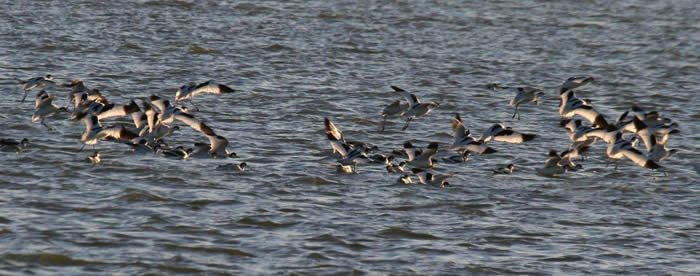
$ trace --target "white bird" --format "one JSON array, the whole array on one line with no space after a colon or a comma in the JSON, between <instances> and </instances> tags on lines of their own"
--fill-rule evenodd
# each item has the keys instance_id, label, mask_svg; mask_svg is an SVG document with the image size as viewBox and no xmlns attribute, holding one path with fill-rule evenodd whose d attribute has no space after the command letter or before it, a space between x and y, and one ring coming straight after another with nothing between
<instances>
[{"instance_id":1,"label":"white bird","mask_svg":"<svg viewBox=\"0 0 700 276\"><path fill-rule=\"evenodd\" d=\"M406 162L405 161L401 161L398 165L393 163L387 164L385 167L388 173L402 173L404 172L404 168L406 164Z\"/></svg>"},{"instance_id":2,"label":"white bird","mask_svg":"<svg viewBox=\"0 0 700 276\"><path fill-rule=\"evenodd\" d=\"M385 130L385 125L387 118L397 115L403 114L406 110L408 110L409 105L407 104L401 104L401 100L396 100L384 108L381 114L382 118L381 128L381 132Z\"/></svg>"},{"instance_id":3,"label":"white bird","mask_svg":"<svg viewBox=\"0 0 700 276\"><path fill-rule=\"evenodd\" d=\"M366 163L370 160L366 153L365 153L363 148L355 148L353 149L348 151L347 155L343 157L344 158L338 160L338 163L345 166L352 166L353 170L353 171L357 172L357 167L356 169L357 164L362 163Z\"/></svg>"},{"instance_id":4,"label":"white bird","mask_svg":"<svg viewBox=\"0 0 700 276\"><path fill-rule=\"evenodd\" d=\"M341 131L326 117L324 117L324 121L325 131L327 138L328 139L332 149L333 149L333 153L339 153L343 157L347 156L348 152L349 145L346 144L345 140Z\"/></svg>"},{"instance_id":5,"label":"white bird","mask_svg":"<svg viewBox=\"0 0 700 276\"><path fill-rule=\"evenodd\" d=\"M91 95L100 95L99 90L95 89L88 89L84 84L83 80L79 79L72 79L70 83L59 84L59 86L66 87L70 87L72 92L68 95L69 103L67 104L74 103L76 107L80 104L80 101L85 100L83 97L87 97Z\"/></svg>"},{"instance_id":6,"label":"white bird","mask_svg":"<svg viewBox=\"0 0 700 276\"><path fill-rule=\"evenodd\" d=\"M157 126L158 120L158 112L154 110L152 105L144 101L143 100L142 106L143 104L143 112L146 116L147 123L148 129L148 133L150 133L154 131ZM143 136L143 133L139 135Z\"/></svg>"},{"instance_id":7,"label":"white bird","mask_svg":"<svg viewBox=\"0 0 700 276\"><path fill-rule=\"evenodd\" d=\"M407 141L403 146L408 160L407 164L414 167L423 168L431 168L435 165L436 161L433 157L437 152L439 145L435 142L431 142L426 149L423 150L415 148L411 143Z\"/></svg>"},{"instance_id":8,"label":"white bird","mask_svg":"<svg viewBox=\"0 0 700 276\"><path fill-rule=\"evenodd\" d=\"M561 163L562 159L560 155L554 150L550 150L548 154L548 158L546 159L545 164L543 168L536 168L537 173L543 176L549 176L549 177L567 172L570 168L568 163L562 165Z\"/></svg>"},{"instance_id":9,"label":"white bird","mask_svg":"<svg viewBox=\"0 0 700 276\"><path fill-rule=\"evenodd\" d=\"M520 115L518 109L519 105L528 103L533 102L539 105L539 99L544 93L542 89L530 87L516 87L515 90L517 94L510 102L510 105L515 108L514 114L513 114L512 118L515 118L517 113L518 120L520 120Z\"/></svg>"},{"instance_id":10,"label":"white bird","mask_svg":"<svg viewBox=\"0 0 700 276\"><path fill-rule=\"evenodd\" d=\"M412 178L409 175L405 174L404 175L397 179L397 184L413 184Z\"/></svg>"},{"instance_id":11,"label":"white bird","mask_svg":"<svg viewBox=\"0 0 700 276\"><path fill-rule=\"evenodd\" d=\"M102 160L101 155L99 151L95 151L92 156L88 156L88 159L93 165L101 163Z\"/></svg>"},{"instance_id":12,"label":"white bird","mask_svg":"<svg viewBox=\"0 0 700 276\"><path fill-rule=\"evenodd\" d=\"M678 150L674 149L668 149L665 144L660 143L656 143L652 148L652 151L647 155L650 161L651 160L657 162L659 162L668 158L672 155L676 153Z\"/></svg>"},{"instance_id":13,"label":"white bird","mask_svg":"<svg viewBox=\"0 0 700 276\"><path fill-rule=\"evenodd\" d=\"M247 163L246 162L242 162L238 164L231 163L222 165L220 165L215 169L219 170L222 170L238 172L244 172L248 167Z\"/></svg>"},{"instance_id":14,"label":"white bird","mask_svg":"<svg viewBox=\"0 0 700 276\"><path fill-rule=\"evenodd\" d=\"M209 127L202 121L196 118L192 115L184 112L180 110L176 110L173 114L174 119L179 121L185 124L191 128L208 136L214 136L216 135L213 130Z\"/></svg>"},{"instance_id":15,"label":"white bird","mask_svg":"<svg viewBox=\"0 0 700 276\"><path fill-rule=\"evenodd\" d=\"M4 139L0 139L0 149L6 150L7 149L11 149L15 151L16 152L20 152L24 150L27 146L29 144L29 140L26 138L24 138L20 141L19 142L13 139L9 139L3 138Z\"/></svg>"},{"instance_id":16,"label":"white bird","mask_svg":"<svg viewBox=\"0 0 700 276\"><path fill-rule=\"evenodd\" d=\"M415 94L412 94L400 88L395 86L390 86L396 93L400 93L408 102L408 109L400 115L406 118L406 124L402 130L406 130L410 122L410 121L422 116L429 114L433 110L439 106L439 102L435 102L435 101L427 103L422 103Z\"/></svg>"},{"instance_id":17,"label":"white bird","mask_svg":"<svg viewBox=\"0 0 700 276\"><path fill-rule=\"evenodd\" d=\"M197 95L205 93L216 94L222 94L235 92L235 90L225 85L217 83L212 80L211 80L198 84L191 82L187 84L180 87L176 92L175 99L175 104L186 100L190 102L195 109L195 110L199 111L199 108L192 103L192 98Z\"/></svg>"},{"instance_id":18,"label":"white bird","mask_svg":"<svg viewBox=\"0 0 700 276\"><path fill-rule=\"evenodd\" d=\"M238 155L234 152L230 151L226 148L229 144L228 140L224 137L219 135L209 135L208 138L210 142L210 148L208 152L211 157L216 158L232 158Z\"/></svg>"},{"instance_id":19,"label":"white bird","mask_svg":"<svg viewBox=\"0 0 700 276\"><path fill-rule=\"evenodd\" d=\"M590 139L597 138L602 140L609 144L613 144L615 140L615 136L619 133L620 133L618 129L614 126L612 125L608 125L607 127L603 128L594 128L586 132L583 136L586 139Z\"/></svg>"},{"instance_id":20,"label":"white bird","mask_svg":"<svg viewBox=\"0 0 700 276\"><path fill-rule=\"evenodd\" d=\"M622 138L622 133L618 132L615 136L612 143L609 144L606 150L608 157L614 160L618 160L624 157L630 160L634 163L642 167L652 169L652 170L656 169L661 168L657 163L651 160L646 156L632 146L631 142Z\"/></svg>"},{"instance_id":21,"label":"white bird","mask_svg":"<svg viewBox=\"0 0 700 276\"><path fill-rule=\"evenodd\" d=\"M451 173L444 175L437 175L432 173L418 168L413 168L412 170L413 174L417 175L421 184L425 184L443 188L449 186L448 178L457 174L455 173Z\"/></svg>"},{"instance_id":22,"label":"white bird","mask_svg":"<svg viewBox=\"0 0 700 276\"><path fill-rule=\"evenodd\" d=\"M563 84L558 87L559 88L559 92L562 93L582 86L594 81L594 78L589 76L575 76L567 79Z\"/></svg>"},{"instance_id":23,"label":"white bird","mask_svg":"<svg viewBox=\"0 0 700 276\"><path fill-rule=\"evenodd\" d=\"M526 134L515 131L510 127L506 127L504 124L495 124L486 130L485 130L483 134L479 140L483 142L488 142L492 140L500 142L513 143L518 144L532 140L537 136L534 134Z\"/></svg>"},{"instance_id":24,"label":"white bird","mask_svg":"<svg viewBox=\"0 0 700 276\"><path fill-rule=\"evenodd\" d=\"M161 154L167 157L178 159L188 160L190 157L191 152L192 154L193 149L189 148L185 148L181 146L177 146L176 148L172 149L168 148L158 147L156 151L156 154Z\"/></svg>"},{"instance_id":25,"label":"white bird","mask_svg":"<svg viewBox=\"0 0 700 276\"><path fill-rule=\"evenodd\" d=\"M481 154L489 154L497 151L487 146L484 142L476 140L472 137L470 131L466 129L459 114L456 113L452 121L453 136L455 137L455 140L450 148L452 150L458 152L465 162L469 155L469 152L475 152Z\"/></svg>"},{"instance_id":26,"label":"white bird","mask_svg":"<svg viewBox=\"0 0 700 276\"><path fill-rule=\"evenodd\" d=\"M158 118L158 124L167 124L174 123L175 119L174 115L179 112L180 113L187 113L187 108L180 106L174 106L170 104L169 100L164 100L157 95L150 96L150 101L151 105L159 109Z\"/></svg>"},{"instance_id":27,"label":"white bird","mask_svg":"<svg viewBox=\"0 0 700 276\"><path fill-rule=\"evenodd\" d=\"M135 141L124 141L124 145L125 144L132 148L132 152L137 153L145 154L146 153L156 153L158 149L162 147L161 143L157 143L153 145L149 145L147 140L146 139L142 139L136 138Z\"/></svg>"},{"instance_id":28,"label":"white bird","mask_svg":"<svg viewBox=\"0 0 700 276\"><path fill-rule=\"evenodd\" d=\"M136 112L140 111L138 106L132 99L128 105L117 105L109 103L105 105L97 114L98 120L103 120L109 118L126 116Z\"/></svg>"},{"instance_id":29,"label":"white bird","mask_svg":"<svg viewBox=\"0 0 700 276\"><path fill-rule=\"evenodd\" d=\"M26 98L27 92L34 89L42 87L55 87L56 83L53 81L53 77L50 73L43 77L38 77L32 78L25 80L17 80L23 85L24 95L20 102L23 102Z\"/></svg>"},{"instance_id":30,"label":"white bird","mask_svg":"<svg viewBox=\"0 0 700 276\"><path fill-rule=\"evenodd\" d=\"M568 149L562 152L561 155L562 159L564 158L568 159L569 164L573 166L573 162L570 160L577 158L577 157L581 157L582 161L584 158L584 154L587 153L590 149L590 144L587 143L589 142L574 142L570 145L569 145Z\"/></svg>"},{"instance_id":31,"label":"white bird","mask_svg":"<svg viewBox=\"0 0 700 276\"><path fill-rule=\"evenodd\" d=\"M658 126L656 125L670 124L671 120L667 118L661 116L658 111L646 111L636 105L633 105L630 110L638 119L642 121L646 124L651 128Z\"/></svg>"},{"instance_id":32,"label":"white bird","mask_svg":"<svg viewBox=\"0 0 700 276\"><path fill-rule=\"evenodd\" d=\"M42 125L46 127L50 130L56 130L48 125L43 121L48 117L50 117L60 111L67 112L69 111L64 107L59 107L53 104L53 100L56 96L50 96L43 89L36 95L35 107L35 111L32 117L32 122L36 123L40 121Z\"/></svg>"},{"instance_id":33,"label":"white bird","mask_svg":"<svg viewBox=\"0 0 700 276\"><path fill-rule=\"evenodd\" d=\"M493 174L512 174L516 167L511 163L512 164L507 164L507 165L502 167L498 167L492 170L493 172Z\"/></svg>"},{"instance_id":34,"label":"white bird","mask_svg":"<svg viewBox=\"0 0 700 276\"><path fill-rule=\"evenodd\" d=\"M125 141L131 141L136 138L138 138L137 134L133 133L122 126L109 127L107 128L102 127L98 120L96 115L93 114L86 117L83 121L85 125L85 130L81 136L81 140L84 144L79 151L83 149L85 145L94 145L101 139L113 139Z\"/></svg>"},{"instance_id":35,"label":"white bird","mask_svg":"<svg viewBox=\"0 0 700 276\"><path fill-rule=\"evenodd\" d=\"M335 169L336 167L336 172L341 173L348 173L346 174L356 173L355 168L353 165L350 165L336 164Z\"/></svg>"},{"instance_id":36,"label":"white bird","mask_svg":"<svg viewBox=\"0 0 700 276\"><path fill-rule=\"evenodd\" d=\"M580 116L591 122L594 126L601 127L606 127L608 124L603 115L595 110L590 104L583 101L575 96L574 91L569 91L561 95L561 100L562 104L560 106L560 116L563 118L571 118L576 115Z\"/></svg>"}]
</instances>

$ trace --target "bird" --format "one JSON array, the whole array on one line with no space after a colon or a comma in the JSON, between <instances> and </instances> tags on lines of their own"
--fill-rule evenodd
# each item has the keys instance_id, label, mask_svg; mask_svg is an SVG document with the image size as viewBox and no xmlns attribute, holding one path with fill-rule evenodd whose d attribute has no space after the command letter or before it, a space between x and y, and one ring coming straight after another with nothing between
<instances>
[{"instance_id":1,"label":"bird","mask_svg":"<svg viewBox=\"0 0 700 276\"><path fill-rule=\"evenodd\" d=\"M515 131L511 128L507 127L503 124L494 124L483 133L479 140L483 142L488 142L492 140L500 142L513 143L518 144L532 140L537 136L534 134L526 134Z\"/></svg>"},{"instance_id":2,"label":"bird","mask_svg":"<svg viewBox=\"0 0 700 276\"><path fill-rule=\"evenodd\" d=\"M535 168L537 173L543 176L552 176L565 173L568 169L568 166L560 164L562 160L561 156L554 150L549 150L548 157L545 161L544 167L540 168Z\"/></svg>"},{"instance_id":3,"label":"bird","mask_svg":"<svg viewBox=\"0 0 700 276\"><path fill-rule=\"evenodd\" d=\"M55 130L55 129L47 125L44 121L47 117L51 117L59 111L68 112L67 108L63 107L59 107L53 104L53 100L56 96L49 96L45 90L41 90L36 96L35 107L35 111L32 117L32 122L39 122L50 130Z\"/></svg>"},{"instance_id":4,"label":"bird","mask_svg":"<svg viewBox=\"0 0 700 276\"><path fill-rule=\"evenodd\" d=\"M140 111L138 106L132 99L128 105L117 105L109 103L103 106L97 114L98 120L103 120L109 118L126 116L136 112Z\"/></svg>"},{"instance_id":5,"label":"bird","mask_svg":"<svg viewBox=\"0 0 700 276\"><path fill-rule=\"evenodd\" d=\"M393 163L390 163L385 166L386 170L390 173L402 173L404 172L404 168L406 164L406 162L405 161L401 161L398 165Z\"/></svg>"},{"instance_id":6,"label":"bird","mask_svg":"<svg viewBox=\"0 0 700 276\"><path fill-rule=\"evenodd\" d=\"M604 141L609 144L614 143L615 135L620 132L618 128L613 125L609 125L603 128L599 127L597 128L593 128L588 131L584 133L583 137L586 139L591 139L596 138Z\"/></svg>"},{"instance_id":7,"label":"bird","mask_svg":"<svg viewBox=\"0 0 700 276\"><path fill-rule=\"evenodd\" d=\"M345 173L349 174L352 173L356 173L355 168L353 165L350 165L336 164L335 169L336 167L336 172L341 173Z\"/></svg>"},{"instance_id":8,"label":"bird","mask_svg":"<svg viewBox=\"0 0 700 276\"><path fill-rule=\"evenodd\" d=\"M413 184L412 178L409 175L405 174L404 175L398 178L397 180L397 184Z\"/></svg>"},{"instance_id":9,"label":"bird","mask_svg":"<svg viewBox=\"0 0 700 276\"><path fill-rule=\"evenodd\" d=\"M638 106L634 104L630 109L634 116L641 120L650 127L654 127L658 125L668 124L672 123L670 119L661 116L658 111L646 111Z\"/></svg>"},{"instance_id":10,"label":"bird","mask_svg":"<svg viewBox=\"0 0 700 276\"><path fill-rule=\"evenodd\" d=\"M515 108L512 118L514 119L517 113L518 120L520 120L520 115L518 109L519 105L527 103L533 102L539 105L539 101L540 97L544 94L543 90L539 88L527 87L519 87L515 88L517 95L510 101L510 105Z\"/></svg>"},{"instance_id":11,"label":"bird","mask_svg":"<svg viewBox=\"0 0 700 276\"><path fill-rule=\"evenodd\" d=\"M99 95L100 93L98 89L90 89L85 86L83 80L79 79L72 79L71 82L59 84L59 86L64 87L71 87L71 92L68 96L69 101L68 104L74 103L76 107L81 102L79 101L83 100L83 96L87 97L90 95L95 95L95 94Z\"/></svg>"},{"instance_id":12,"label":"bird","mask_svg":"<svg viewBox=\"0 0 700 276\"><path fill-rule=\"evenodd\" d=\"M248 167L247 163L246 162L242 162L238 164L236 164L232 163L220 165L215 169L219 170L222 170L238 172L244 172Z\"/></svg>"},{"instance_id":13,"label":"bird","mask_svg":"<svg viewBox=\"0 0 700 276\"><path fill-rule=\"evenodd\" d=\"M562 152L561 155L562 158L566 158L568 159L570 164L574 163L570 160L577 158L577 157L581 157L582 161L584 158L584 154L588 152L589 151L591 147L589 146L591 145L586 142L574 142L570 145L569 145L568 149Z\"/></svg>"},{"instance_id":14,"label":"bird","mask_svg":"<svg viewBox=\"0 0 700 276\"><path fill-rule=\"evenodd\" d=\"M451 173L444 175L437 175L419 168L413 168L412 170L413 174L417 175L421 184L425 184L443 188L445 188L449 186L448 178L457 174L455 173Z\"/></svg>"},{"instance_id":15,"label":"bird","mask_svg":"<svg viewBox=\"0 0 700 276\"><path fill-rule=\"evenodd\" d=\"M455 139L450 149L459 153L462 158L464 162L466 162L470 152L475 152L481 154L488 154L497 152L492 148L487 146L484 142L476 140L472 137L470 131L466 129L459 114L457 112L452 120L453 135Z\"/></svg>"},{"instance_id":16,"label":"bird","mask_svg":"<svg viewBox=\"0 0 700 276\"><path fill-rule=\"evenodd\" d=\"M175 114L178 113L182 114L183 113L187 113L188 110L182 106L174 106L170 104L169 100L164 100L158 96L152 94L149 99L150 99L150 104L155 107L159 109L158 116L158 121L157 119L158 124L169 124L175 121Z\"/></svg>"},{"instance_id":17,"label":"bird","mask_svg":"<svg viewBox=\"0 0 700 276\"><path fill-rule=\"evenodd\" d=\"M101 155L99 151L95 151L92 155L87 158L93 165L101 163L102 160Z\"/></svg>"},{"instance_id":18,"label":"bird","mask_svg":"<svg viewBox=\"0 0 700 276\"><path fill-rule=\"evenodd\" d=\"M174 119L181 122L185 124L194 130L202 133L207 136L214 136L216 135L213 130L202 121L194 117L195 116L180 110L175 110L173 114Z\"/></svg>"},{"instance_id":19,"label":"bird","mask_svg":"<svg viewBox=\"0 0 700 276\"><path fill-rule=\"evenodd\" d=\"M512 174L513 172L516 168L514 165L515 164L510 163L505 166L498 167L492 170L493 174Z\"/></svg>"},{"instance_id":20,"label":"bird","mask_svg":"<svg viewBox=\"0 0 700 276\"><path fill-rule=\"evenodd\" d=\"M342 157L346 157L349 146L346 143L342 133L327 117L324 117L325 132L328 140L334 153L339 153Z\"/></svg>"},{"instance_id":21,"label":"bird","mask_svg":"<svg viewBox=\"0 0 700 276\"><path fill-rule=\"evenodd\" d=\"M396 93L400 93L408 102L408 109L400 115L406 118L406 123L402 130L404 130L408 128L410 121L422 116L429 114L433 110L438 107L440 103L435 101L427 103L422 103L415 94L412 94L398 87L392 85L391 87Z\"/></svg>"},{"instance_id":22,"label":"bird","mask_svg":"<svg viewBox=\"0 0 700 276\"><path fill-rule=\"evenodd\" d=\"M646 156L638 150L633 147L630 141L626 140L622 138L622 133L617 132L613 140L608 146L606 150L608 157L614 160L618 160L624 157L628 159L634 163L642 167L654 170L662 167L652 160L651 160Z\"/></svg>"},{"instance_id":23,"label":"bird","mask_svg":"<svg viewBox=\"0 0 700 276\"><path fill-rule=\"evenodd\" d=\"M580 116L589 121L595 126L600 127L606 127L608 124L603 115L595 110L590 104L583 101L575 96L574 91L570 90L563 94L562 93L560 107L559 111L562 118L571 118L576 115Z\"/></svg>"},{"instance_id":24,"label":"bird","mask_svg":"<svg viewBox=\"0 0 700 276\"><path fill-rule=\"evenodd\" d=\"M649 152L647 156L649 160L656 161L654 162L659 162L668 158L672 155L679 151L675 149L668 149L665 144L660 143L656 143L652 148L651 152Z\"/></svg>"},{"instance_id":25,"label":"bird","mask_svg":"<svg viewBox=\"0 0 700 276\"><path fill-rule=\"evenodd\" d=\"M561 93L580 87L594 81L594 78L590 76L575 76L568 78L563 84L558 87L560 92Z\"/></svg>"},{"instance_id":26,"label":"bird","mask_svg":"<svg viewBox=\"0 0 700 276\"><path fill-rule=\"evenodd\" d=\"M423 168L431 168L435 165L436 161L433 157L437 152L439 145L435 142L431 142L426 149L423 150L415 148L411 143L407 141L403 146L408 159L407 164L414 167Z\"/></svg>"},{"instance_id":27,"label":"bird","mask_svg":"<svg viewBox=\"0 0 700 276\"><path fill-rule=\"evenodd\" d=\"M191 152L192 154L193 149L189 148L185 148L182 146L178 146L174 148L173 149L161 147L157 147L156 154L161 154L167 157L178 159L188 160L190 157Z\"/></svg>"},{"instance_id":28,"label":"bird","mask_svg":"<svg viewBox=\"0 0 700 276\"><path fill-rule=\"evenodd\" d=\"M55 87L56 83L53 81L53 77L51 74L47 74L46 76L40 77L31 78L26 80L17 80L23 85L24 95L20 102L24 102L26 98L28 91L38 88L45 87Z\"/></svg>"},{"instance_id":29,"label":"bird","mask_svg":"<svg viewBox=\"0 0 700 276\"><path fill-rule=\"evenodd\" d=\"M176 104L183 101L188 101L194 107L197 112L200 109L192 102L192 98L197 95L206 93L215 94L223 94L235 92L235 90L225 85L217 83L212 80L210 80L205 82L197 84L198 83L191 82L180 87L177 89L175 97L175 102Z\"/></svg>"},{"instance_id":30,"label":"bird","mask_svg":"<svg viewBox=\"0 0 700 276\"><path fill-rule=\"evenodd\" d=\"M3 138L4 139L0 139L0 149L4 150L8 149L12 149L16 152L20 152L24 150L28 145L30 141L26 138L24 138L20 141L19 142L13 139Z\"/></svg>"},{"instance_id":31,"label":"bird","mask_svg":"<svg viewBox=\"0 0 700 276\"><path fill-rule=\"evenodd\" d=\"M401 100L396 100L390 104L385 107L382 111L381 116L382 116L381 131L385 131L385 125L387 118L404 113L408 108L410 106L407 104L401 104Z\"/></svg>"},{"instance_id":32,"label":"bird","mask_svg":"<svg viewBox=\"0 0 700 276\"><path fill-rule=\"evenodd\" d=\"M123 141L127 146L131 147L133 153L156 153L157 149L161 148L162 144L163 143L155 143L152 145L148 144L146 139L140 139L136 138L135 141Z\"/></svg>"},{"instance_id":33,"label":"bird","mask_svg":"<svg viewBox=\"0 0 700 276\"><path fill-rule=\"evenodd\" d=\"M94 145L101 139L113 139L125 141L132 141L132 139L138 138L138 135L130 131L122 126L102 127L98 120L96 115L92 115L88 116L83 120L85 126L85 130L81 136L81 141L83 144L79 151L82 151L85 145Z\"/></svg>"},{"instance_id":34,"label":"bird","mask_svg":"<svg viewBox=\"0 0 700 276\"><path fill-rule=\"evenodd\" d=\"M348 166L352 166L353 171L357 173L357 167L356 169L357 164L369 162L369 158L365 152L363 148L355 148L351 150L349 149L348 148L348 153L342 158L337 161L341 165Z\"/></svg>"},{"instance_id":35,"label":"bird","mask_svg":"<svg viewBox=\"0 0 700 276\"><path fill-rule=\"evenodd\" d=\"M228 146L229 142L225 137L218 135L208 135L207 137L210 142L210 148L208 152L211 157L216 158L230 158L237 157L236 153L228 150L226 147Z\"/></svg>"}]
</instances>

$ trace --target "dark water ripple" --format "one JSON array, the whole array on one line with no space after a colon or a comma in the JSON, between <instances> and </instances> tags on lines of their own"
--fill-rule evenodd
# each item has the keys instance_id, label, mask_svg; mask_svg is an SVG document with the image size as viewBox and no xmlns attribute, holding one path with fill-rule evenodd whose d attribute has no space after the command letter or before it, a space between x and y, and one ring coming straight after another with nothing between
<instances>
[{"instance_id":1,"label":"dark water ripple","mask_svg":"<svg viewBox=\"0 0 700 276\"><path fill-rule=\"evenodd\" d=\"M72 1L68 3L0 0L0 53L0 90L6 97L0 103L0 138L29 138L32 145L23 152L0 151L0 275L51 274L87 275L122 274L555 274L698 274L700 229L699 151L698 72L700 40L695 1L655 2L651 1L471 2L264 2L234 3L214 1ZM95 167L85 160L90 151L76 153L83 126L66 120L65 114L46 120L58 130L53 133L30 121L33 104L13 101L22 95L15 80L51 73L60 79L81 78L116 102L156 94L171 96L182 83L212 79L227 83L239 91L227 97L201 97L199 116L228 140L241 158L231 161L197 159L182 161L129 152L126 146L102 143L95 147L103 153L104 163ZM583 171L550 179L533 174L550 148L564 149L566 138L556 122L557 96L549 90L541 105L522 106L523 120L511 121L510 94L489 90L486 84L554 86L571 75L593 74L597 81L578 93L594 100L595 108L612 118L633 104L659 110L680 124L682 133L668 144L680 152L662 163L667 173L652 172L624 163L616 171L606 167L603 147L594 147ZM369 141L383 149L398 149L406 139L420 145L438 141L443 148L451 143L449 118L457 111L475 134L498 121L541 136L530 144L497 146L498 154L475 158L465 164L439 163L439 172L458 172L448 190L393 184L398 175L387 175L382 166L360 165L360 175L336 174L320 121L330 116L351 140ZM441 107L427 117L414 121L406 132L400 119L389 119L386 132L378 132L381 108L395 99L389 84L409 88L425 100L441 100ZM251 169L243 174L213 169L222 162L248 162ZM512 176L493 176L489 169L511 161L522 168ZM186 127L170 143L187 145L204 138ZM66 103L59 90L56 103Z\"/></svg>"}]
</instances>

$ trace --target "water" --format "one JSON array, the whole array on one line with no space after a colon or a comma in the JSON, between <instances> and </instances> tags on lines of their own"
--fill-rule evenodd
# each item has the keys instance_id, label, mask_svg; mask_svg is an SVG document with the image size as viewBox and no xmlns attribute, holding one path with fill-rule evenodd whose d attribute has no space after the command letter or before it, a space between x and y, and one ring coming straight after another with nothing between
<instances>
[{"instance_id":1,"label":"water","mask_svg":"<svg viewBox=\"0 0 700 276\"><path fill-rule=\"evenodd\" d=\"M443 3L439 1L288 2L149 1L103 2L0 1L0 74L2 138L30 138L32 145L23 153L3 152L0 156L0 274L144 274L148 273L317 274L581 274L699 274L700 213L698 103L700 51L696 1L541 2L537 1ZM15 79L33 77L52 73L60 80L81 78L117 103L153 94L174 97L175 88L190 81L218 80L239 90L235 94L219 97L207 95L195 99L203 110L199 114L217 133L228 138L240 159L176 161L156 156L129 153L127 147L102 141L96 148L103 152L104 163L93 167L85 159L91 151L76 153L83 126L62 115L46 120L59 131L55 133L31 122L33 95L22 105L14 101L22 96ZM668 146L680 151L662 164L667 175L622 162L617 171L605 166L604 145L596 144L582 171L548 179L534 174L534 168L542 166L548 148L563 150L568 143L562 129L557 126L557 96L550 89L541 106L523 105L521 121L511 120L510 93L487 90L486 84L554 86L573 75L593 75L597 81L579 92L611 120L634 103L656 110L680 123L682 134L672 138ZM380 165L361 165L359 175L336 174L322 125L324 115L332 119L349 139L369 141L386 150L398 148L408 139L421 147L434 140L444 147L451 142L450 119L456 111L475 134L500 121L541 137L523 145L492 144L500 152L461 164L438 163L438 172L458 172L449 189L395 185L398 175L388 175ZM406 132L400 130L404 122L393 118L383 133L377 131L381 107L398 98L388 85L403 86L426 100L442 100L441 106L429 116L414 121ZM252 169L244 174L212 170L221 163L246 161ZM206 142L205 137L185 127L170 143ZM511 176L492 176L490 169L511 161L523 169ZM65 91L57 91L57 104L65 104ZM442 150L439 159L452 154Z\"/></svg>"}]
</instances>

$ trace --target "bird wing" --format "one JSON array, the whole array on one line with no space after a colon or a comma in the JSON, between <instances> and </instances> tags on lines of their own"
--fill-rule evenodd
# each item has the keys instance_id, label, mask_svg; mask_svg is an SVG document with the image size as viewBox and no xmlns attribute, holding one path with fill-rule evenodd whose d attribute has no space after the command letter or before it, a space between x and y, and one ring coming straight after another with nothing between
<instances>
[{"instance_id":1,"label":"bird wing","mask_svg":"<svg viewBox=\"0 0 700 276\"><path fill-rule=\"evenodd\" d=\"M192 92L190 92L191 96L192 97L193 97L200 94L207 93L217 94L230 93L235 91L231 88L225 85L216 83L217 82L212 81L208 81L203 83L202 83L193 88Z\"/></svg>"},{"instance_id":2,"label":"bird wing","mask_svg":"<svg viewBox=\"0 0 700 276\"><path fill-rule=\"evenodd\" d=\"M209 135L207 136L210 142L210 153L217 152L224 150L229 143L227 139L224 137L217 135Z\"/></svg>"},{"instance_id":3,"label":"bird wing","mask_svg":"<svg viewBox=\"0 0 700 276\"><path fill-rule=\"evenodd\" d=\"M627 148L625 149L619 149L619 150L623 155L636 164L640 166L644 167L649 159L643 154L639 151L633 148Z\"/></svg>"},{"instance_id":4,"label":"bird wing","mask_svg":"<svg viewBox=\"0 0 700 276\"><path fill-rule=\"evenodd\" d=\"M112 104L106 105L98 115L98 120L102 120L108 118L115 117L119 117L128 115L139 110L138 106L133 100L127 105L114 105Z\"/></svg>"},{"instance_id":5,"label":"bird wing","mask_svg":"<svg viewBox=\"0 0 700 276\"><path fill-rule=\"evenodd\" d=\"M327 135L331 135L334 139L339 141L344 142L344 139L342 133L328 118L324 118L325 131Z\"/></svg>"},{"instance_id":6,"label":"bird wing","mask_svg":"<svg viewBox=\"0 0 700 276\"><path fill-rule=\"evenodd\" d=\"M409 108L420 103L420 102L416 95L408 92L403 89L400 88L392 85L391 88L396 92L401 94L406 100L409 104Z\"/></svg>"},{"instance_id":7,"label":"bird wing","mask_svg":"<svg viewBox=\"0 0 700 276\"><path fill-rule=\"evenodd\" d=\"M199 131L208 136L216 136L216 135L212 129L205 124L200 120L197 119L192 115L182 112L176 112L174 116L175 116L175 119L180 121L186 124L195 130Z\"/></svg>"},{"instance_id":8,"label":"bird wing","mask_svg":"<svg viewBox=\"0 0 700 276\"><path fill-rule=\"evenodd\" d=\"M456 114L452 121L453 136L455 137L455 143L462 140L466 137L466 129L462 122L460 117L459 114Z\"/></svg>"},{"instance_id":9,"label":"bird wing","mask_svg":"<svg viewBox=\"0 0 700 276\"><path fill-rule=\"evenodd\" d=\"M166 111L166 107L163 99L158 96L154 95L151 95L149 99L150 99L151 106L152 105L159 109L159 113L163 113Z\"/></svg>"},{"instance_id":10,"label":"bird wing","mask_svg":"<svg viewBox=\"0 0 700 276\"><path fill-rule=\"evenodd\" d=\"M138 134L132 132L125 128L121 126L111 127L102 129L96 136L96 139L113 138L119 140L130 140L136 138L138 138Z\"/></svg>"}]
</instances>

